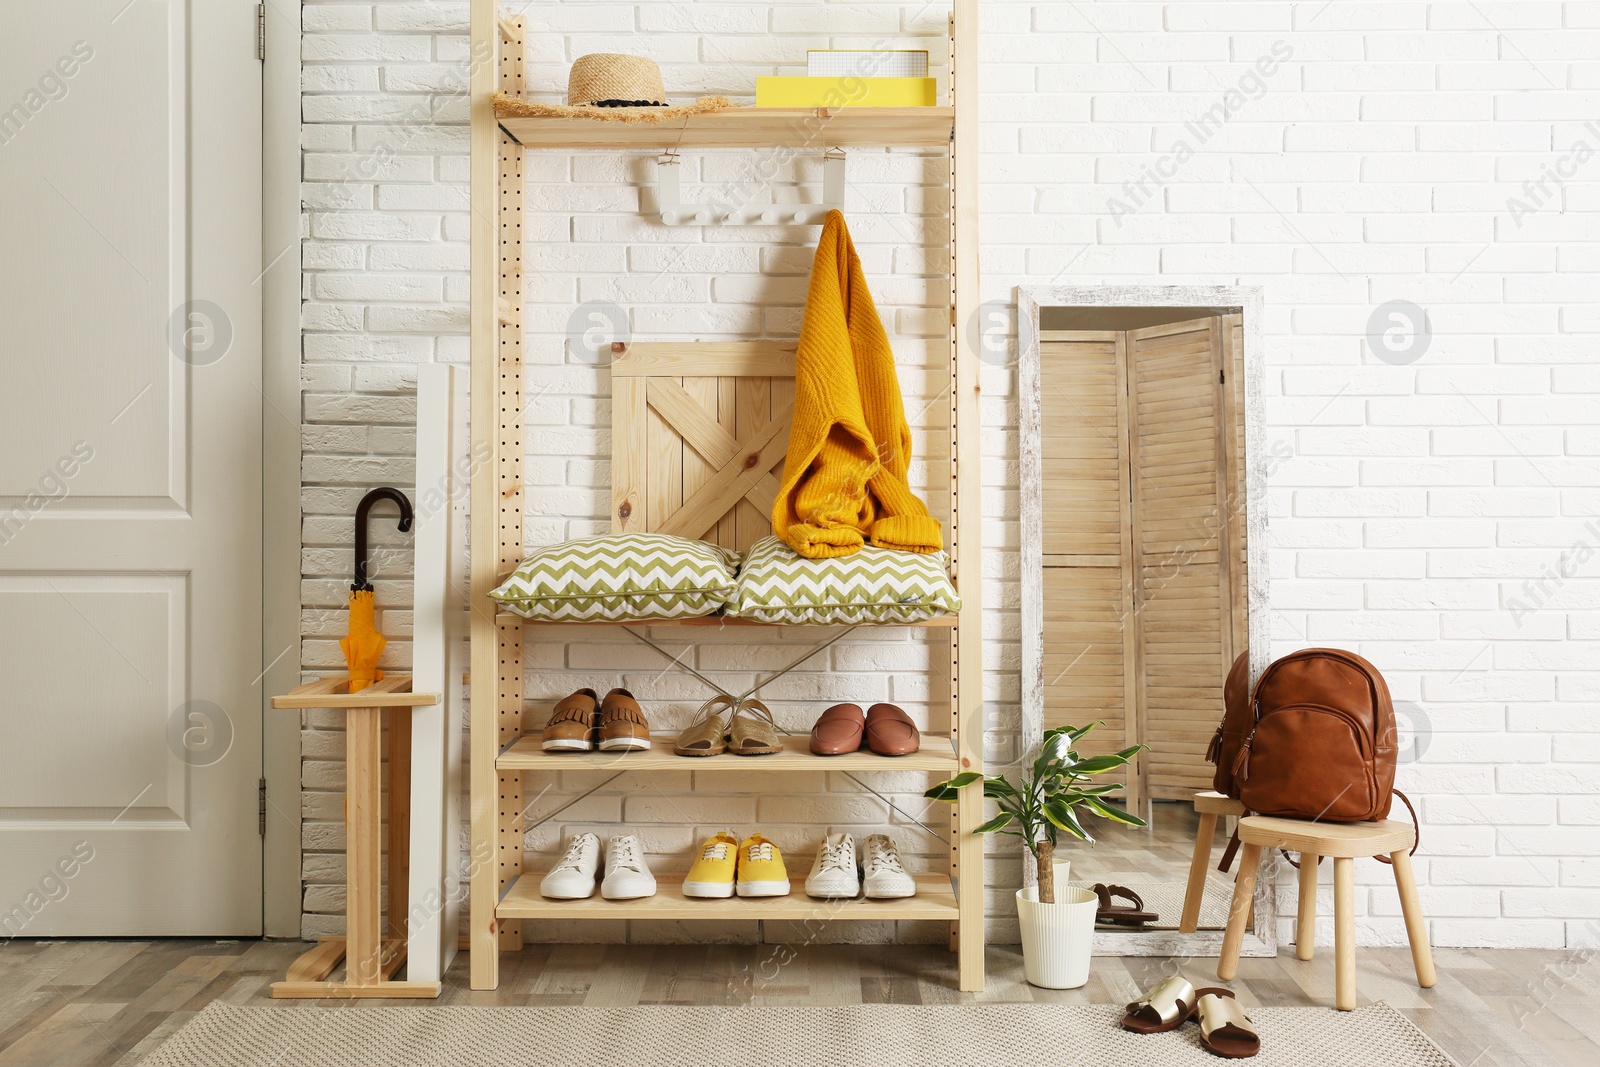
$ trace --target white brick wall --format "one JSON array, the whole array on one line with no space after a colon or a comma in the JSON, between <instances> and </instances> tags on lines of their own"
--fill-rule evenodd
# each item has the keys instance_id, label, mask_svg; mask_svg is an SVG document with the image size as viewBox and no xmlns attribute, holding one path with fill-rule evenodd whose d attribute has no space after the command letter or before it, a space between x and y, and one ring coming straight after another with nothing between
<instances>
[{"instance_id":1,"label":"white brick wall","mask_svg":"<svg viewBox=\"0 0 1600 1067\"><path fill-rule=\"evenodd\" d=\"M1571 946L1600 944L1600 801L1600 523L1600 379L1594 294L1600 268L1600 3L1164 3L1028 4L983 0L981 117L984 299L1009 301L1022 283L1246 283L1265 287L1275 652L1315 642L1354 648L1378 663L1422 736L1398 780L1420 803L1425 832L1418 870L1436 944ZM304 8L306 186L304 667L337 665L350 511L363 486L411 482L412 363L466 360L465 5L309 1ZM569 315L586 300L619 304L637 337L785 337L795 332L814 232L660 229L637 213L651 186L645 156L530 156L529 543L601 529L608 481L606 374L566 345ZM657 57L672 91L747 94L755 74L796 71L805 48L921 37L941 57L944 4L569 2L528 4L531 85L558 91L575 55L629 50ZM767 827L804 862L817 824L893 827L931 865L904 820L830 775L695 780L626 777L530 835L532 852L553 850L561 828L624 821L643 830L660 865L681 864L696 835L729 822ZM852 153L849 217L896 349L912 410L930 398L939 345L929 335L943 216L942 165L907 153ZM1014 374L997 365L984 373L989 699L1013 741L1017 667ZM838 645L765 693L792 726L835 699L893 698L925 713L924 638L876 635ZM529 649L527 694L534 709L579 684L633 686L662 724L681 722L704 695L692 678L660 674L656 655L618 634ZM305 733L307 933L324 932L340 899L334 721L310 716ZM1379 360L1364 341L1374 309L1395 299L1425 308L1433 335L1422 357L1401 366ZM377 523L379 587L394 666L407 662L409 552ZM765 647L701 641L692 661L736 686L798 645L788 637ZM1385 869L1364 863L1358 908L1367 937L1397 942L1402 930ZM753 153L689 157L685 187L746 179ZM594 782L569 774L534 809L549 811ZM1014 883L1020 866L1006 847L989 864L994 887ZM1003 888L991 893L991 937L1013 930ZM917 452L937 468L943 435L918 433ZM922 776L898 774L890 784L915 806ZM782 175L816 181L809 159Z\"/></svg>"}]
</instances>

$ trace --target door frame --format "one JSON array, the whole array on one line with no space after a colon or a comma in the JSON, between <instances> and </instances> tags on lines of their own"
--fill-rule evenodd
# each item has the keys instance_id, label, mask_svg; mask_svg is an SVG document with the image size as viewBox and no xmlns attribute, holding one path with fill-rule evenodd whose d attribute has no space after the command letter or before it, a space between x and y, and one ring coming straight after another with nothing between
<instances>
[{"instance_id":1,"label":"door frame","mask_svg":"<svg viewBox=\"0 0 1600 1067\"><path fill-rule=\"evenodd\" d=\"M266 805L262 876L263 936L298 939L302 936L301 767L300 719L298 713L272 710L270 696L287 691L300 682L300 366L301 206L300 175L301 46L300 4L265 3L263 82L263 257L262 294L263 358L263 539L262 752Z\"/></svg>"},{"instance_id":2,"label":"door frame","mask_svg":"<svg viewBox=\"0 0 1600 1067\"><path fill-rule=\"evenodd\" d=\"M1252 681L1270 663L1270 626L1266 488L1265 362L1262 345L1263 288L1252 286L1122 285L1094 286L1020 286L1017 291L1020 518L1021 734L1024 757L1030 757L1042 736L1043 684L1042 657L1042 478L1039 338L1041 307L1167 307L1238 311L1242 314L1244 376L1246 549L1249 616L1248 633ZM1128 931L1095 937L1096 955L1217 955L1224 932L1204 929L1187 935L1173 931ZM1246 935L1242 955L1269 956L1276 954L1276 888L1278 881L1276 852L1264 851L1255 900L1255 925Z\"/></svg>"}]
</instances>

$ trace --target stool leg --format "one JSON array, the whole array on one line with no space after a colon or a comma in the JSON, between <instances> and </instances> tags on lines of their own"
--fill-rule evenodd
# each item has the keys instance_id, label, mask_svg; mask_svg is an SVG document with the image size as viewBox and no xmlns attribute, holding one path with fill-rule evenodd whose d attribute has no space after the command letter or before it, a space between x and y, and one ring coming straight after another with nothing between
<instances>
[{"instance_id":1,"label":"stool leg","mask_svg":"<svg viewBox=\"0 0 1600 1067\"><path fill-rule=\"evenodd\" d=\"M1353 1010L1356 1006L1355 944L1354 929L1354 859L1347 857L1334 857L1336 984L1335 1007L1344 1011Z\"/></svg>"},{"instance_id":2,"label":"stool leg","mask_svg":"<svg viewBox=\"0 0 1600 1067\"><path fill-rule=\"evenodd\" d=\"M1316 917L1316 899L1318 883L1318 856L1301 852L1300 860L1297 921L1296 934L1296 955L1299 960L1308 961L1314 957Z\"/></svg>"},{"instance_id":3,"label":"stool leg","mask_svg":"<svg viewBox=\"0 0 1600 1067\"><path fill-rule=\"evenodd\" d=\"M1237 975L1239 958L1247 920L1256 885L1262 849L1260 845L1247 843L1243 846L1239 858L1240 867L1235 886L1217 970L1219 980L1230 981Z\"/></svg>"},{"instance_id":4,"label":"stool leg","mask_svg":"<svg viewBox=\"0 0 1600 1067\"><path fill-rule=\"evenodd\" d=\"M1202 813L1200 816L1179 928L1182 933L1194 932L1197 928L1218 818L1215 813Z\"/></svg>"},{"instance_id":5,"label":"stool leg","mask_svg":"<svg viewBox=\"0 0 1600 1067\"><path fill-rule=\"evenodd\" d=\"M1436 983L1436 974L1424 918L1417 892L1413 869L1408 852L1400 851L1390 855L1419 985L1424 988L1432 988Z\"/></svg>"}]
</instances>

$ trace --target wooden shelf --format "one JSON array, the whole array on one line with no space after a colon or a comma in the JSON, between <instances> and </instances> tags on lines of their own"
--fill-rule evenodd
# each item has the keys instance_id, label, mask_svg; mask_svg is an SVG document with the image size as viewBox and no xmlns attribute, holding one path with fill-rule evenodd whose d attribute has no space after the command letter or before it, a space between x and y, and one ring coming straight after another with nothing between
<instances>
[{"instance_id":1,"label":"wooden shelf","mask_svg":"<svg viewBox=\"0 0 1600 1067\"><path fill-rule=\"evenodd\" d=\"M649 751L545 753L539 735L522 736L498 756L495 764L499 770L577 771L664 770L711 772L769 771L792 772L852 771L857 772L922 770L953 774L961 769L948 735L923 734L921 750L905 756L886 757L867 751L825 757L812 754L808 749L809 736L784 737L785 751L761 756L738 756L728 753L715 756L695 757L679 756L671 749L677 734L652 733L652 747Z\"/></svg>"},{"instance_id":2,"label":"wooden shelf","mask_svg":"<svg viewBox=\"0 0 1600 1067\"><path fill-rule=\"evenodd\" d=\"M770 623L752 619L714 615L672 620L600 621L556 621L524 618L510 612L499 612L495 617L497 624L506 625L520 623L526 626L612 626L645 627L744 627L833 628L858 625L878 627L954 628L957 624L958 614L949 614L914 623L826 623L806 624Z\"/></svg>"},{"instance_id":3,"label":"wooden shelf","mask_svg":"<svg viewBox=\"0 0 1600 1067\"><path fill-rule=\"evenodd\" d=\"M440 693L416 693L411 691L412 680L410 674L386 674L384 678L354 694L348 692L348 675L325 678L297 686L286 695L272 697L272 706L277 709L334 709L432 706L440 703Z\"/></svg>"},{"instance_id":4,"label":"wooden shelf","mask_svg":"<svg viewBox=\"0 0 1600 1067\"><path fill-rule=\"evenodd\" d=\"M627 901L607 901L598 894L583 900L548 900L538 893L542 874L530 873L517 878L495 909L498 919L533 919L790 920L797 921L950 920L960 918L948 876L919 876L917 896L898 900L814 900L803 893L804 875L790 869L792 892L786 897L695 899L682 896L682 875L656 875L657 889L655 896Z\"/></svg>"},{"instance_id":5,"label":"wooden shelf","mask_svg":"<svg viewBox=\"0 0 1600 1067\"><path fill-rule=\"evenodd\" d=\"M582 118L528 117L499 117L500 127L526 148L635 148L639 149L775 147L814 148L845 147L949 147L953 130L954 108L945 107L747 108L687 116L654 124L630 123Z\"/></svg>"}]
</instances>

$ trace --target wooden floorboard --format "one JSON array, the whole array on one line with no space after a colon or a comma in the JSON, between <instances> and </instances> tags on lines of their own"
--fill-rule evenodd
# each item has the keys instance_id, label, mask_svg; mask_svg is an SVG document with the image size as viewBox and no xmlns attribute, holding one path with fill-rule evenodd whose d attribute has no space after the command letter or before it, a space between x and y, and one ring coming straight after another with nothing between
<instances>
[{"instance_id":1,"label":"wooden floorboard","mask_svg":"<svg viewBox=\"0 0 1600 1067\"><path fill-rule=\"evenodd\" d=\"M793 946L726 943L687 945L537 945L503 958L500 990L470 991L463 954L452 967L439 1001L375 1001L371 1003L412 1007L449 1004L615 1007L638 1004L829 1005L834 1004L1123 1003L1165 975L1172 963L1161 958L1097 957L1087 987L1055 992L1026 985L1017 946L992 946L988 953L989 986L979 995L955 991L955 958L938 946L842 945ZM0 945L0 1067L130 1067L211 1002L308 1010L315 1001L270 1001L268 987L307 946L297 942L160 940L152 941L11 941ZM1408 950L1362 948L1358 954L1361 1001L1383 999L1405 1013L1465 1067L1593 1067L1600 1062L1600 961L1585 952L1437 949L1439 985L1431 991L1415 987ZM1243 960L1234 988L1246 1006L1327 1006L1333 993L1332 952L1302 964L1287 948L1276 958ZM1197 982L1214 977L1213 960L1187 961L1182 970Z\"/></svg>"}]
</instances>

